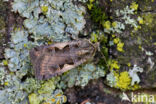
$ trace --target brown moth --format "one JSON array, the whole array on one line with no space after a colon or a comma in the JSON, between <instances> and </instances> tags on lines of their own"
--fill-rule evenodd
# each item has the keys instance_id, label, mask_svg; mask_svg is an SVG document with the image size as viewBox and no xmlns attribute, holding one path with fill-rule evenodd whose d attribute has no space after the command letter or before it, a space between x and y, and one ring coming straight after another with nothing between
<instances>
[{"instance_id":1,"label":"brown moth","mask_svg":"<svg viewBox=\"0 0 156 104\"><path fill-rule=\"evenodd\" d=\"M33 67L33 68L35 71L35 76L36 78L41 80L44 79L48 79L54 76L59 75L80 65L86 62L91 59L93 59L95 53L97 49L98 43L92 44L90 41L86 40L79 40L75 41L69 42L56 43L51 45L43 46L39 46L32 49L31 49L30 53L30 57Z\"/></svg>"}]
</instances>

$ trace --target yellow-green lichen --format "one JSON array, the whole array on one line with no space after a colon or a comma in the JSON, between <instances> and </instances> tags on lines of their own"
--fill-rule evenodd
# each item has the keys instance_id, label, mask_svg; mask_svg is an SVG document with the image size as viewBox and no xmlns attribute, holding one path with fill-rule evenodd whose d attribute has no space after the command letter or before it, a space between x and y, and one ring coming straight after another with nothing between
<instances>
[{"instance_id":1,"label":"yellow-green lichen","mask_svg":"<svg viewBox=\"0 0 156 104\"><path fill-rule=\"evenodd\" d=\"M117 44L120 42L120 39L118 38L114 38L113 41L116 45Z\"/></svg>"},{"instance_id":2,"label":"yellow-green lichen","mask_svg":"<svg viewBox=\"0 0 156 104\"><path fill-rule=\"evenodd\" d=\"M33 93L28 96L29 100L29 103L32 104L40 104L40 99L39 99L37 94Z\"/></svg>"},{"instance_id":3,"label":"yellow-green lichen","mask_svg":"<svg viewBox=\"0 0 156 104\"><path fill-rule=\"evenodd\" d=\"M9 82L5 82L4 85L7 86L9 85Z\"/></svg>"},{"instance_id":4,"label":"yellow-green lichen","mask_svg":"<svg viewBox=\"0 0 156 104\"><path fill-rule=\"evenodd\" d=\"M115 28L117 26L117 22L115 20L112 24L113 27Z\"/></svg>"},{"instance_id":5,"label":"yellow-green lichen","mask_svg":"<svg viewBox=\"0 0 156 104\"><path fill-rule=\"evenodd\" d=\"M118 61L114 60L112 60L108 61L108 62L110 69L110 70L115 69L119 69L120 68L120 64L119 66Z\"/></svg>"},{"instance_id":6,"label":"yellow-green lichen","mask_svg":"<svg viewBox=\"0 0 156 104\"><path fill-rule=\"evenodd\" d=\"M121 42L117 44L117 50L121 52L125 51L123 49L124 43Z\"/></svg>"},{"instance_id":7,"label":"yellow-green lichen","mask_svg":"<svg viewBox=\"0 0 156 104\"><path fill-rule=\"evenodd\" d=\"M125 43L121 42L120 38L114 38L113 41L116 45L117 43L117 50L120 52L124 52L123 48L124 44Z\"/></svg>"},{"instance_id":8,"label":"yellow-green lichen","mask_svg":"<svg viewBox=\"0 0 156 104\"><path fill-rule=\"evenodd\" d=\"M130 67L131 65L131 63L127 63L127 66Z\"/></svg>"},{"instance_id":9,"label":"yellow-green lichen","mask_svg":"<svg viewBox=\"0 0 156 104\"><path fill-rule=\"evenodd\" d=\"M107 21L102 24L104 28L106 28L108 31L111 27L111 22L109 21Z\"/></svg>"},{"instance_id":10,"label":"yellow-green lichen","mask_svg":"<svg viewBox=\"0 0 156 104\"><path fill-rule=\"evenodd\" d=\"M93 6L93 2L96 0L89 0L89 3L87 5L88 9L91 10Z\"/></svg>"},{"instance_id":11,"label":"yellow-green lichen","mask_svg":"<svg viewBox=\"0 0 156 104\"><path fill-rule=\"evenodd\" d=\"M130 6L131 9L137 10L138 8L138 4L135 3L137 2L133 2Z\"/></svg>"},{"instance_id":12,"label":"yellow-green lichen","mask_svg":"<svg viewBox=\"0 0 156 104\"><path fill-rule=\"evenodd\" d=\"M144 22L143 17L142 19L139 15L138 20L139 24L143 24Z\"/></svg>"},{"instance_id":13,"label":"yellow-green lichen","mask_svg":"<svg viewBox=\"0 0 156 104\"><path fill-rule=\"evenodd\" d=\"M47 94L51 93L55 90L57 81L61 79L58 77L53 77L53 78L47 81L45 81L42 85L41 83L41 87L38 91L39 94Z\"/></svg>"},{"instance_id":14,"label":"yellow-green lichen","mask_svg":"<svg viewBox=\"0 0 156 104\"><path fill-rule=\"evenodd\" d=\"M8 61L7 60L3 60L3 64L6 65L8 65Z\"/></svg>"},{"instance_id":15,"label":"yellow-green lichen","mask_svg":"<svg viewBox=\"0 0 156 104\"><path fill-rule=\"evenodd\" d=\"M48 12L48 6L42 6L41 9L44 15L45 14Z\"/></svg>"},{"instance_id":16,"label":"yellow-green lichen","mask_svg":"<svg viewBox=\"0 0 156 104\"><path fill-rule=\"evenodd\" d=\"M45 100L43 104L62 104L67 102L67 98L64 94L63 96L63 92L61 91L56 90L49 98L45 99Z\"/></svg>"},{"instance_id":17,"label":"yellow-green lichen","mask_svg":"<svg viewBox=\"0 0 156 104\"><path fill-rule=\"evenodd\" d=\"M116 87L117 87L124 90L129 89L129 87L131 83L131 79L127 71L123 71L125 72L121 72L117 79Z\"/></svg>"},{"instance_id":18,"label":"yellow-green lichen","mask_svg":"<svg viewBox=\"0 0 156 104\"><path fill-rule=\"evenodd\" d=\"M138 84L139 84L140 80L138 74L137 76L137 72L143 72L143 69L139 67L136 65L134 65L133 69L128 70L130 71L125 71L121 72L118 70L114 70L112 69L109 74L108 73L106 78L108 82L108 84L112 87L114 87L119 89L123 91L128 90L135 90L141 88Z\"/></svg>"}]
</instances>

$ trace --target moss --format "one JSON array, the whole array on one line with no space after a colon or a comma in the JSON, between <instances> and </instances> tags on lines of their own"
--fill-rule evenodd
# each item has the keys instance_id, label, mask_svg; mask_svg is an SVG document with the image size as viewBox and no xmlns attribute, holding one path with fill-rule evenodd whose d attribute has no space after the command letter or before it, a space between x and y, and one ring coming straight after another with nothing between
<instances>
[{"instance_id":1,"label":"moss","mask_svg":"<svg viewBox=\"0 0 156 104\"><path fill-rule=\"evenodd\" d=\"M98 42L98 35L96 33L92 33L91 36L91 40L90 38L91 42Z\"/></svg>"},{"instance_id":2,"label":"moss","mask_svg":"<svg viewBox=\"0 0 156 104\"><path fill-rule=\"evenodd\" d=\"M156 14L152 13L145 13L147 14L143 14L143 16L142 16L144 20L145 26L146 24L149 28L147 29L152 28L154 28L156 24L155 17L156 19Z\"/></svg>"},{"instance_id":3,"label":"moss","mask_svg":"<svg viewBox=\"0 0 156 104\"><path fill-rule=\"evenodd\" d=\"M88 7L91 19L91 20L99 25L102 25L105 21L106 19L107 21L108 17L105 12L104 9L104 7L100 7L98 2L89 2Z\"/></svg>"},{"instance_id":4,"label":"moss","mask_svg":"<svg viewBox=\"0 0 156 104\"><path fill-rule=\"evenodd\" d=\"M89 0L90 3L92 3L96 0Z\"/></svg>"},{"instance_id":5,"label":"moss","mask_svg":"<svg viewBox=\"0 0 156 104\"><path fill-rule=\"evenodd\" d=\"M4 29L5 27L5 20L6 12L5 14L6 5L2 2L4 1L0 0L0 15L1 13L0 18L0 30ZM2 14L3 14L3 15L2 16Z\"/></svg>"},{"instance_id":6,"label":"moss","mask_svg":"<svg viewBox=\"0 0 156 104\"><path fill-rule=\"evenodd\" d=\"M107 48L108 40L108 36L105 35L103 31L98 30L96 31L91 34L91 39L90 37L91 42L99 42L100 43L99 47L100 45L99 49L100 47L100 51L99 53L102 57L101 56L98 62L98 66L99 65L102 67L107 67L107 62L105 62L109 59L108 52L108 46Z\"/></svg>"},{"instance_id":7,"label":"moss","mask_svg":"<svg viewBox=\"0 0 156 104\"><path fill-rule=\"evenodd\" d=\"M139 9L142 11L151 11L155 10L156 6L155 5L155 0L139 0L137 1L139 5Z\"/></svg>"},{"instance_id":8,"label":"moss","mask_svg":"<svg viewBox=\"0 0 156 104\"><path fill-rule=\"evenodd\" d=\"M5 24L4 17L0 16L0 46L3 44L4 40L4 34L5 30L4 32L5 28Z\"/></svg>"},{"instance_id":9,"label":"moss","mask_svg":"<svg viewBox=\"0 0 156 104\"><path fill-rule=\"evenodd\" d=\"M148 82L152 84L154 83L155 85L156 73L155 71L152 71L148 73Z\"/></svg>"},{"instance_id":10,"label":"moss","mask_svg":"<svg viewBox=\"0 0 156 104\"><path fill-rule=\"evenodd\" d=\"M4 29L5 27L5 23L4 18L0 16L0 30Z\"/></svg>"}]
</instances>

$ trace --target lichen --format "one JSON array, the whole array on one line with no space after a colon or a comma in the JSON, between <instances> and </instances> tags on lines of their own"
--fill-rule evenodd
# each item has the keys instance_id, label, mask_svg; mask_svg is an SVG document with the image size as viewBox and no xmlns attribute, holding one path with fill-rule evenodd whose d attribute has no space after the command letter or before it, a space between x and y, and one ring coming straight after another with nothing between
<instances>
[{"instance_id":1,"label":"lichen","mask_svg":"<svg viewBox=\"0 0 156 104\"><path fill-rule=\"evenodd\" d=\"M134 1L130 6L131 7L127 6L122 10L116 10L116 16L121 18L119 19L121 20L116 21L116 25L115 27L113 26L108 30L109 29L105 29L105 33L106 32L110 33L111 31L114 32L118 33L122 33L123 30L125 30L125 26L128 25L129 25L135 29L133 30L137 30L141 28L139 25L139 24L143 24L143 19L140 17L139 16L137 21L134 17L133 19L132 16L135 16L135 14L138 9L138 3L137 5ZM122 19L122 23L121 21Z\"/></svg>"},{"instance_id":2,"label":"lichen","mask_svg":"<svg viewBox=\"0 0 156 104\"><path fill-rule=\"evenodd\" d=\"M5 77L7 74L7 72L4 67L0 67L0 85L4 85L6 81L5 82Z\"/></svg>"},{"instance_id":3,"label":"lichen","mask_svg":"<svg viewBox=\"0 0 156 104\"><path fill-rule=\"evenodd\" d=\"M108 84L112 87L118 88L122 90L126 90L130 88L131 86L131 77L130 77L128 72L126 71L119 73L116 71L112 70L108 75L107 73L107 78Z\"/></svg>"},{"instance_id":4,"label":"lichen","mask_svg":"<svg viewBox=\"0 0 156 104\"><path fill-rule=\"evenodd\" d=\"M0 90L0 94L2 97L0 99L1 103L4 104L18 104L25 103L27 102L26 98L28 95L24 90L23 92L23 87L21 82L16 76L12 76L8 74L6 75L9 76L8 80L9 84L4 88L6 89Z\"/></svg>"},{"instance_id":5,"label":"lichen","mask_svg":"<svg viewBox=\"0 0 156 104\"><path fill-rule=\"evenodd\" d=\"M51 104L62 104L67 102L67 98L64 94L63 96L63 92L60 90L56 90L52 95L52 96L47 99L46 99L45 103L42 104L48 104L46 103Z\"/></svg>"},{"instance_id":6,"label":"lichen","mask_svg":"<svg viewBox=\"0 0 156 104\"><path fill-rule=\"evenodd\" d=\"M131 9L137 10L138 8L138 4L135 3L137 2L132 2L132 4L130 6Z\"/></svg>"},{"instance_id":7,"label":"lichen","mask_svg":"<svg viewBox=\"0 0 156 104\"><path fill-rule=\"evenodd\" d=\"M83 87L87 85L90 80L105 76L107 67L110 72L107 76L106 79L108 83L111 87L114 87L125 91L126 90L135 89L139 88L138 84L140 81L139 77L137 74L139 67L135 66L128 71L120 71L121 64L117 60L108 58L109 49L105 46L115 46L118 52L124 52L125 45L122 41L117 34L121 34L125 29L128 24L131 27L136 31L142 27L139 25L151 25L154 21L153 16L146 15L142 17L140 16L136 19L134 18L139 6L136 2L132 2L131 6L127 6L122 10L116 10L116 20L112 17L108 17L105 11L105 7L100 7L98 2L95 2L98 0L50 0L46 1L42 0L14 0L12 3L13 12L17 13L24 18L24 27L15 29L12 32L9 46L5 50L5 58L0 64L0 86L2 90L0 90L0 95L2 95L0 102L3 104L25 104L29 102L31 104L39 104L43 102L45 104L55 104L64 103L68 100L65 95L64 96L62 90L68 87L79 86ZM32 67L30 62L29 55L29 51L32 47L37 46L44 44L51 44L57 42L70 41L70 37L77 40L79 33L83 31L86 22L84 18L84 15L86 11L84 7L80 5L73 4L74 1L78 1L86 3L86 9L88 9L91 21L96 24L91 31L92 33L87 37L90 37L91 42L99 42L100 46L100 50L99 54L102 54L98 63L99 64L94 64L94 62L89 62L84 64L69 71L64 73L58 77L54 77L46 81L39 81L35 79ZM148 21L148 17L153 17L151 18ZM110 35L107 38L106 34ZM131 66L128 62L128 66L131 67ZM148 63L151 63L150 59ZM5 70L7 66L8 70Z\"/></svg>"},{"instance_id":8,"label":"lichen","mask_svg":"<svg viewBox=\"0 0 156 104\"><path fill-rule=\"evenodd\" d=\"M30 104L62 104L67 102L67 97L64 95L63 94L62 90L56 89L58 90L56 90L52 93L47 94L49 95L41 94L32 93L28 96Z\"/></svg>"},{"instance_id":9,"label":"lichen","mask_svg":"<svg viewBox=\"0 0 156 104\"><path fill-rule=\"evenodd\" d=\"M25 30L21 29L22 30L18 29L13 33L11 33L11 41L12 43L10 44L10 48L6 48L5 50L5 54L4 54L8 64L7 65L10 71L14 72L18 72L17 74L21 73L22 74L18 76L20 77L24 76L29 68L29 60L28 55L29 57L29 50L23 46L25 45L23 44L29 44L27 37L28 37L28 33Z\"/></svg>"},{"instance_id":10,"label":"lichen","mask_svg":"<svg viewBox=\"0 0 156 104\"><path fill-rule=\"evenodd\" d=\"M79 67L75 69L73 69L69 72L64 74L61 79L62 85L67 85L67 87L73 87L74 85L78 86L82 86L83 87L88 84L89 80L94 79L96 79L100 77L104 77L105 76L105 72L104 67L97 67L93 64L86 64L86 65Z\"/></svg>"},{"instance_id":11,"label":"lichen","mask_svg":"<svg viewBox=\"0 0 156 104\"><path fill-rule=\"evenodd\" d=\"M111 87L114 87L116 84L116 78L113 72L109 72L111 73L107 74L106 80L108 81L108 85Z\"/></svg>"},{"instance_id":12,"label":"lichen","mask_svg":"<svg viewBox=\"0 0 156 104\"><path fill-rule=\"evenodd\" d=\"M140 79L138 75L137 76L137 72L141 72L144 70L136 65L134 65L133 69L131 69L128 71L119 72L115 70L111 70L111 71L108 75L107 73L106 79L108 83L109 86L113 87L118 88L123 91L128 90L135 90L141 87L138 85L140 81Z\"/></svg>"},{"instance_id":13,"label":"lichen","mask_svg":"<svg viewBox=\"0 0 156 104\"><path fill-rule=\"evenodd\" d=\"M133 69L131 69L129 70L129 74L132 79L131 83L132 87L135 83L135 81L137 85L140 81L140 79L138 75L137 76L137 72L141 72L142 74L143 71L144 70L136 65L134 65Z\"/></svg>"},{"instance_id":14,"label":"lichen","mask_svg":"<svg viewBox=\"0 0 156 104\"><path fill-rule=\"evenodd\" d=\"M118 43L117 46L117 50L121 52L123 52L123 49L124 43Z\"/></svg>"},{"instance_id":15,"label":"lichen","mask_svg":"<svg viewBox=\"0 0 156 104\"><path fill-rule=\"evenodd\" d=\"M122 42L121 42L120 38L113 36L113 42L116 46L118 51L120 52L124 52L123 47L124 47L124 43Z\"/></svg>"},{"instance_id":16,"label":"lichen","mask_svg":"<svg viewBox=\"0 0 156 104\"><path fill-rule=\"evenodd\" d=\"M103 23L103 27L108 30L111 28L111 22L109 21L107 21Z\"/></svg>"},{"instance_id":17,"label":"lichen","mask_svg":"<svg viewBox=\"0 0 156 104\"><path fill-rule=\"evenodd\" d=\"M25 82L22 82L22 78L27 74L29 68L30 70L31 66L30 68L29 53L29 49L25 47L24 48L24 44L28 44L28 46L32 44L28 40L28 32L23 29L15 29L14 32L11 33L11 41L8 48L5 49L5 54L4 52L5 59L1 64L1 69L0 73L1 77L1 82L0 84L5 86L4 87L3 90L0 90L1 95L3 96L0 100L2 104L19 104L29 102L25 99L28 95L28 93L30 93L40 86L37 85L36 87L37 81L35 84L35 80L31 80L31 82L28 78ZM7 66L9 70L5 70L7 69L3 66Z\"/></svg>"},{"instance_id":18,"label":"lichen","mask_svg":"<svg viewBox=\"0 0 156 104\"><path fill-rule=\"evenodd\" d=\"M85 9L84 7L79 5L80 6L75 5L69 0L65 0L57 1L59 0L49 1L38 1L40 0L31 1L15 0L12 5L13 9L14 12L18 12L21 16L27 18L24 22L24 26L30 31L28 32L33 34L32 38L33 37L37 42L37 40L41 40L44 37L46 37L52 40L57 41L65 41L70 40L69 38L69 34L72 34L73 37L77 37L79 33L84 27L85 23L86 23L84 19L83 14L85 14ZM40 14L44 13L43 14L43 15Z\"/></svg>"},{"instance_id":19,"label":"lichen","mask_svg":"<svg viewBox=\"0 0 156 104\"><path fill-rule=\"evenodd\" d=\"M59 77L55 77L53 78L52 78L49 80L42 83L40 89L38 89L38 93L41 94L47 94L51 93L56 89L56 85L60 83L56 83L61 79Z\"/></svg>"},{"instance_id":20,"label":"lichen","mask_svg":"<svg viewBox=\"0 0 156 104\"><path fill-rule=\"evenodd\" d=\"M123 71L125 72L121 72L119 76L116 81L117 81L116 85L115 86L119 88L125 90L129 88L127 87L129 87L131 83L131 79L127 71Z\"/></svg>"},{"instance_id":21,"label":"lichen","mask_svg":"<svg viewBox=\"0 0 156 104\"><path fill-rule=\"evenodd\" d=\"M117 69L121 68L120 67L120 64L119 66L118 61L114 60L110 60L108 64L110 68L110 70Z\"/></svg>"},{"instance_id":22,"label":"lichen","mask_svg":"<svg viewBox=\"0 0 156 104\"><path fill-rule=\"evenodd\" d=\"M0 84L4 86L0 93L4 96L0 100L1 101L3 100L2 104L25 104L29 102L31 104L38 104L42 102L47 103L64 103L68 100L63 94L55 91L68 87L75 86L84 86L92 79L96 79L105 75L104 67L96 67L93 63L81 66L70 71L65 73L59 77L54 77L46 81L39 81L35 79L31 63L29 57L29 51L32 47L37 46L43 44L49 44L53 42L61 41L66 41L70 40L70 34L74 38L78 36L78 35L83 29L86 22L83 16L85 13L85 8L79 5L75 5L69 0L64 0L60 1L56 0L52 1L41 1L37 0L33 1L31 0L27 1L19 0L15 0L12 4L13 12L18 12L21 16L25 18L24 23L24 27L20 28L15 28L11 33L11 39L9 46L5 50L5 55L4 53L5 58L0 65L8 67L8 72L2 67L0 71L0 77L1 79ZM28 37L29 35L31 39L29 41ZM28 102L27 96L30 100ZM32 38L35 41L31 41ZM74 76L76 79L73 80Z\"/></svg>"},{"instance_id":23,"label":"lichen","mask_svg":"<svg viewBox=\"0 0 156 104\"><path fill-rule=\"evenodd\" d=\"M35 93L33 93L28 96L29 100L29 103L32 104L40 104L40 100Z\"/></svg>"},{"instance_id":24,"label":"lichen","mask_svg":"<svg viewBox=\"0 0 156 104\"><path fill-rule=\"evenodd\" d=\"M35 93L31 95L29 95L29 102L33 104L34 103L38 104L38 101L34 101L30 98L34 97L34 95L40 98L48 97L55 91L56 87L59 88L63 88L64 86L59 85L58 80L59 82L59 76L58 79L56 78L55 77L47 81L43 82L39 82L37 81L33 78L27 78L25 82L22 83L21 80L27 73L31 66L28 52L30 48L31 50L32 45L34 45L36 44L27 40L27 32L23 29L16 29L14 33L12 33L10 48L6 48L5 51L5 56L6 60L3 60L2 65L7 65L11 73L6 72L2 67L1 72L1 85L4 85L9 87L10 88L8 89L4 89L1 93L3 95L4 95L2 99L10 98L8 99L10 100L3 100L2 104L7 102L9 104L14 104L14 103L18 104L22 102L27 102L26 98L28 94L29 94L35 91ZM81 77L83 78L82 82L85 86L87 84L90 79L85 80L85 76L84 73ZM95 71L94 78L96 78L100 76L100 75L103 76L99 69L96 73ZM14 95L19 94L21 95L19 96L24 96L19 99L19 97ZM12 89L11 86L15 86L13 85L18 86ZM16 39L19 34L21 34L17 40ZM10 64L14 64L12 66L12 68ZM13 82L10 83L11 79ZM66 99L64 96L62 97L65 99ZM40 99L41 101L44 99ZM20 89L18 88L19 86L20 88ZM15 82L17 83L12 83ZM11 93L9 90L10 89Z\"/></svg>"},{"instance_id":25,"label":"lichen","mask_svg":"<svg viewBox=\"0 0 156 104\"><path fill-rule=\"evenodd\" d=\"M32 93L32 92L37 90L41 88L41 86L40 81L35 80L37 79L31 78L27 78L25 82L23 84L23 89L28 93Z\"/></svg>"}]
</instances>

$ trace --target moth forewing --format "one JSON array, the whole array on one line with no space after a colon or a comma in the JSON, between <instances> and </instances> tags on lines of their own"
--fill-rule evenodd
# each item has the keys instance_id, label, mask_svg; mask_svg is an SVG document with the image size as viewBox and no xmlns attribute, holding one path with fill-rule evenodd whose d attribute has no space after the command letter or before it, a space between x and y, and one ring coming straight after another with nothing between
<instances>
[{"instance_id":1,"label":"moth forewing","mask_svg":"<svg viewBox=\"0 0 156 104\"><path fill-rule=\"evenodd\" d=\"M35 74L36 78L41 80L44 79L48 79L59 74L61 74L78 66L92 59L94 56L97 49L98 45L97 43L94 44L87 40L79 40L77 41L67 42L57 43L50 45L36 47L35 49L33 48L30 52L30 58L33 65L33 69L35 70Z\"/></svg>"}]
</instances>

